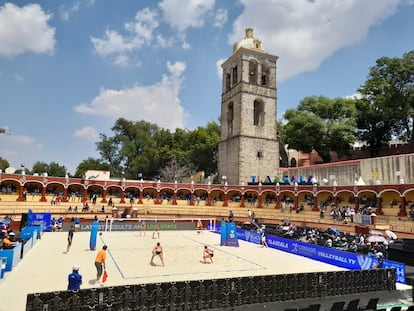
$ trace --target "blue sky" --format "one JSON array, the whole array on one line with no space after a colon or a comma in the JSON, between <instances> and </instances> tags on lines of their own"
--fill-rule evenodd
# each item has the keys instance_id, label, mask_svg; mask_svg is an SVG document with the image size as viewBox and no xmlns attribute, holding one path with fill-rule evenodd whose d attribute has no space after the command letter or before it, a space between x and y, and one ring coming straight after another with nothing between
<instances>
[{"instance_id":1,"label":"blue sky","mask_svg":"<svg viewBox=\"0 0 414 311\"><path fill-rule=\"evenodd\" d=\"M233 43L243 40L246 28L254 28L254 37L262 40L266 52L279 56L277 73L278 101L278 119L288 108L295 108L305 96L322 95L332 98L353 95L367 77L369 70L381 56L400 57L414 47L414 0L408 0L172 0L88 0L66 1L0 1L0 127L7 129L8 135L0 134L0 156L18 169L22 163L30 169L37 160L49 163L53 161L66 166L73 175L78 164L89 157L99 158L95 145L100 132L112 136L111 128L119 117L135 121L144 120L174 131L176 127L192 129L218 119L220 114L221 82L220 63L231 55Z\"/></svg>"}]
</instances>

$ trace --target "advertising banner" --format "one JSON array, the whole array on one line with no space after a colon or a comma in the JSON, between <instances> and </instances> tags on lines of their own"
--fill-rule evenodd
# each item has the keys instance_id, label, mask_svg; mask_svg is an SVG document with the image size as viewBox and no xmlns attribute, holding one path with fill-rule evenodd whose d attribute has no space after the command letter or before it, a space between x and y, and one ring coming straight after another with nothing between
<instances>
[{"instance_id":1,"label":"advertising banner","mask_svg":"<svg viewBox=\"0 0 414 311\"><path fill-rule=\"evenodd\" d=\"M227 228L225 220L222 220L220 227L221 228L220 233L220 244L221 246L225 246L226 245L227 235Z\"/></svg>"},{"instance_id":2,"label":"advertising banner","mask_svg":"<svg viewBox=\"0 0 414 311\"><path fill-rule=\"evenodd\" d=\"M269 247L293 254L302 256L351 270L355 270L372 269L374 265L377 261L376 257L372 257L365 255L335 249L303 242L278 237L269 235L267 238L267 242ZM402 263L388 260L384 260L383 268L396 268L396 281L399 283L406 284L405 273L405 265ZM260 233L239 229L237 229L238 237L239 239L258 244L260 244Z\"/></svg>"},{"instance_id":3,"label":"advertising banner","mask_svg":"<svg viewBox=\"0 0 414 311\"><path fill-rule=\"evenodd\" d=\"M45 231L49 232L50 230L51 213L28 213L28 226L39 226L41 227L43 231ZM29 218L30 216L30 220Z\"/></svg>"},{"instance_id":4,"label":"advertising banner","mask_svg":"<svg viewBox=\"0 0 414 311\"><path fill-rule=\"evenodd\" d=\"M372 223L372 216L370 215L356 214L351 217L353 217L353 221L354 223L363 224L367 224L367 225Z\"/></svg>"}]
</instances>

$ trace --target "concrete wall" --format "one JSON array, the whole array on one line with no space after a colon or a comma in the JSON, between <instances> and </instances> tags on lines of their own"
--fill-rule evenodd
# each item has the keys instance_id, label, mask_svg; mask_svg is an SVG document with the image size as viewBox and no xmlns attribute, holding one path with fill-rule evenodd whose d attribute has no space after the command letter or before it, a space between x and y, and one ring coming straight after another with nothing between
<instances>
[{"instance_id":1,"label":"concrete wall","mask_svg":"<svg viewBox=\"0 0 414 311\"><path fill-rule=\"evenodd\" d=\"M310 175L317 179L320 184L324 184L324 180L331 186L336 179L337 185L352 185L361 177L365 184L398 184L402 178L405 183L414 183L414 154L398 155L385 157L366 159L356 160L345 162L339 162L317 165L306 167L301 167L284 169L280 168L280 176L287 175L289 179L293 176L303 176L306 180Z\"/></svg>"}]
</instances>

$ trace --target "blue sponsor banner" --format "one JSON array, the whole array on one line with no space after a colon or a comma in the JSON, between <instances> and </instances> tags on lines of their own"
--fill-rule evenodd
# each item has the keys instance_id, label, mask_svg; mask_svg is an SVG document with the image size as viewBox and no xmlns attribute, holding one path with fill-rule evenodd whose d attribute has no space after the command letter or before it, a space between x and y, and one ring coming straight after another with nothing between
<instances>
[{"instance_id":1,"label":"blue sponsor banner","mask_svg":"<svg viewBox=\"0 0 414 311\"><path fill-rule=\"evenodd\" d=\"M307 243L294 240L286 239L269 235L267 238L267 242L269 247L297 255L303 256L315 260L351 270L355 270L372 269L377 260L375 257L371 257L361 254L348 252ZM396 271L396 281L399 283L406 284L405 271L405 266L403 263L387 260L383 260L383 268L394 268ZM240 239L257 244L261 244L260 234L256 232L246 231L248 230L237 229L238 237Z\"/></svg>"},{"instance_id":2,"label":"blue sponsor banner","mask_svg":"<svg viewBox=\"0 0 414 311\"><path fill-rule=\"evenodd\" d=\"M50 225L51 217L51 213L35 213L29 212L28 215L28 226L41 226L42 230L45 231L50 231Z\"/></svg>"},{"instance_id":3,"label":"blue sponsor banner","mask_svg":"<svg viewBox=\"0 0 414 311\"><path fill-rule=\"evenodd\" d=\"M221 246L225 246L226 244L227 228L226 223L223 219L219 228L219 229L218 233L219 231L221 234L220 238L221 236L220 244Z\"/></svg>"},{"instance_id":4,"label":"blue sponsor banner","mask_svg":"<svg viewBox=\"0 0 414 311\"><path fill-rule=\"evenodd\" d=\"M227 235L226 246L240 247L239 246L238 239L238 235L235 223L232 221L228 223L227 224Z\"/></svg>"},{"instance_id":5,"label":"blue sponsor banner","mask_svg":"<svg viewBox=\"0 0 414 311\"><path fill-rule=\"evenodd\" d=\"M216 227L216 231L214 232L220 233L221 240L220 241L220 245L223 246L228 246L239 247L238 239L238 235L235 223L233 222L227 222L223 220L221 223L221 225Z\"/></svg>"},{"instance_id":6,"label":"blue sponsor banner","mask_svg":"<svg viewBox=\"0 0 414 311\"><path fill-rule=\"evenodd\" d=\"M90 234L90 242L89 244L90 250L95 250L96 246L97 236L99 228L99 221L94 221L92 224Z\"/></svg>"}]
</instances>

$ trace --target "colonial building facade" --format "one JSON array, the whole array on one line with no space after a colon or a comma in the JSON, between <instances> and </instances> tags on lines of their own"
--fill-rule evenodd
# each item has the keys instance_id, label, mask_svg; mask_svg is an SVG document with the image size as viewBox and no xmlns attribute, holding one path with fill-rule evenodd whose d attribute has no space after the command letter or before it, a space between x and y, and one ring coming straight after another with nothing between
<instances>
[{"instance_id":1,"label":"colonial building facade","mask_svg":"<svg viewBox=\"0 0 414 311\"><path fill-rule=\"evenodd\" d=\"M265 52L261 42L253 37L253 29L247 29L245 38L234 45L232 55L222 64L223 74L221 112L221 134L219 146L218 167L219 174L224 183L239 185L253 180L260 181L276 176L279 166L279 145L276 133L276 64L278 57Z\"/></svg>"}]
</instances>

